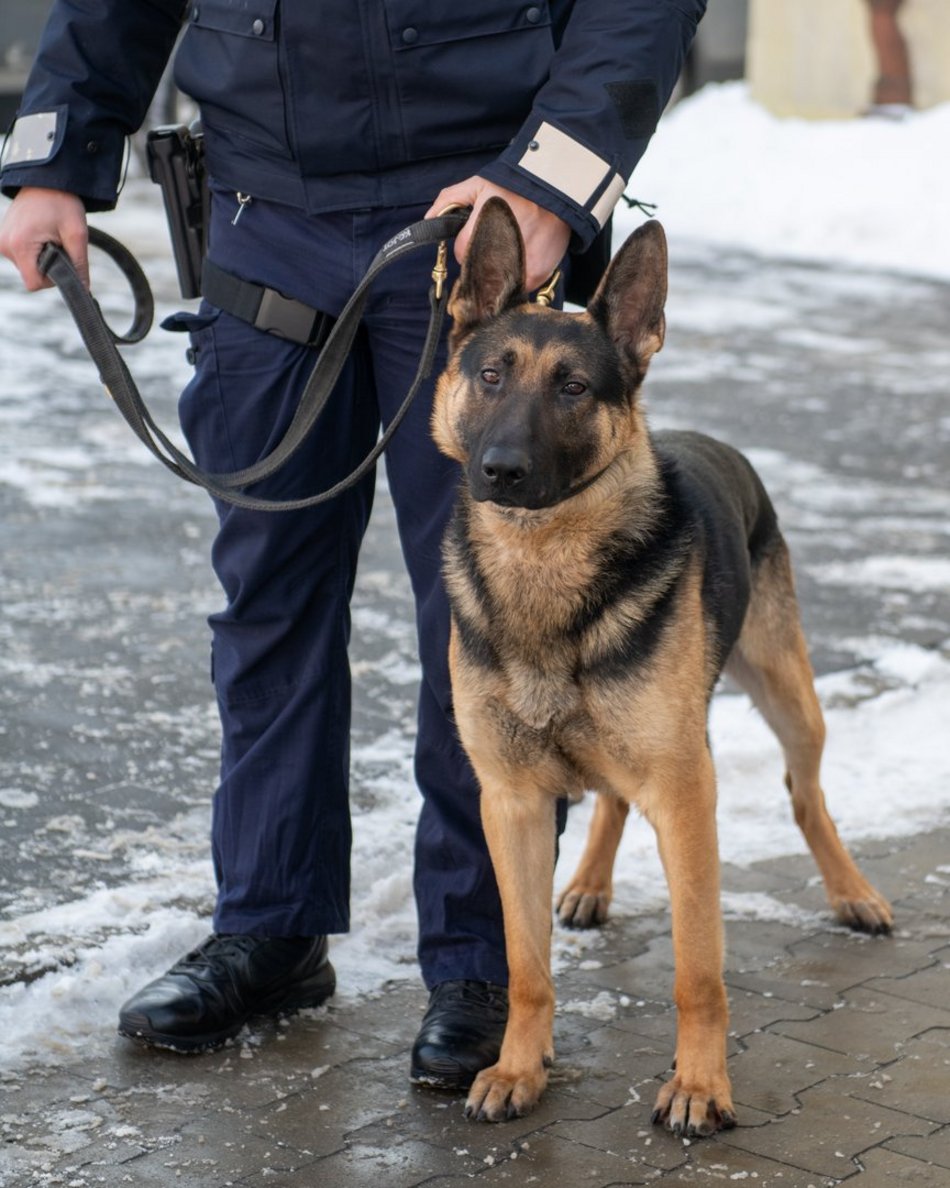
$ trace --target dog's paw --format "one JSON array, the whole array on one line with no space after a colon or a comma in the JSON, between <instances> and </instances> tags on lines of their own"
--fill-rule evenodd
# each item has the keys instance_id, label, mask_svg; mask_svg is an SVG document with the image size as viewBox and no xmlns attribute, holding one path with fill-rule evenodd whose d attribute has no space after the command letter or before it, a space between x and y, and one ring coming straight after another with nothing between
<instances>
[{"instance_id":1,"label":"dog's paw","mask_svg":"<svg viewBox=\"0 0 950 1188\"><path fill-rule=\"evenodd\" d=\"M832 908L840 922L855 930L876 934L888 934L893 928L893 911L887 900L870 884L862 880L863 886L848 893L829 896Z\"/></svg>"},{"instance_id":2,"label":"dog's paw","mask_svg":"<svg viewBox=\"0 0 950 1188\"><path fill-rule=\"evenodd\" d=\"M610 895L602 889L585 887L571 884L562 893L557 902L557 914L559 922L566 927L576 929L589 929L603 925L607 921L610 899Z\"/></svg>"},{"instance_id":3,"label":"dog's paw","mask_svg":"<svg viewBox=\"0 0 950 1188\"><path fill-rule=\"evenodd\" d=\"M651 1120L654 1124L663 1124L676 1135L690 1138L710 1136L719 1130L732 1129L736 1124L737 1120L727 1080L715 1090L686 1086L677 1074L662 1087L657 1097Z\"/></svg>"},{"instance_id":4,"label":"dog's paw","mask_svg":"<svg viewBox=\"0 0 950 1188\"><path fill-rule=\"evenodd\" d=\"M499 1063L480 1072L472 1086L465 1107L465 1117L479 1121L497 1122L510 1120L529 1112L537 1103L547 1083L547 1069L543 1064L536 1073L507 1073Z\"/></svg>"}]
</instances>

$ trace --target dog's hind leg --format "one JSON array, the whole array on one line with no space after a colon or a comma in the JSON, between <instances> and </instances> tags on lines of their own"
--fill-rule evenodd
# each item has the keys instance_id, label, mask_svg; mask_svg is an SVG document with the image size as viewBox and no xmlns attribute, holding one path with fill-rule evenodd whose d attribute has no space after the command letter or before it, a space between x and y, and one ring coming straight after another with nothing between
<instances>
[{"instance_id":1,"label":"dog's hind leg","mask_svg":"<svg viewBox=\"0 0 950 1188\"><path fill-rule=\"evenodd\" d=\"M800 622L788 552L781 539L759 563L755 571L749 608L738 640L725 669L749 695L783 746L787 769L786 779L795 817L821 872L830 904L841 921L854 928L871 932L888 932L893 920L890 904L866 880L843 845L827 809L820 781L820 765L825 737L825 727Z\"/></svg>"},{"instance_id":2,"label":"dog's hind leg","mask_svg":"<svg viewBox=\"0 0 950 1188\"><path fill-rule=\"evenodd\" d=\"M602 925L606 921L612 896L612 875L616 855L629 811L629 805L615 796L598 793L583 855L571 879L560 895L557 906L559 920L563 925L573 928L589 928Z\"/></svg>"}]
</instances>

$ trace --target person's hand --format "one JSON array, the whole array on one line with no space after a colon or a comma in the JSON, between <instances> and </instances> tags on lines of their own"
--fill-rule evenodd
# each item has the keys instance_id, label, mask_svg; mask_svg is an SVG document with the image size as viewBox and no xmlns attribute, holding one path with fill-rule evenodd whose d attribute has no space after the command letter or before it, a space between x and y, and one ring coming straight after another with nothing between
<instances>
[{"instance_id":1,"label":"person's hand","mask_svg":"<svg viewBox=\"0 0 950 1188\"><path fill-rule=\"evenodd\" d=\"M570 227L558 216L520 195L496 185L477 175L441 191L427 213L426 217L434 216L451 204L472 207L472 215L455 240L455 256L459 262L463 261L479 211L489 197L498 196L508 203L519 225L525 245L526 275L526 292L533 292L549 280L566 253L571 233Z\"/></svg>"},{"instance_id":2,"label":"person's hand","mask_svg":"<svg viewBox=\"0 0 950 1188\"><path fill-rule=\"evenodd\" d=\"M10 259L20 272L26 288L31 291L52 286L52 282L37 268L37 258L43 245L48 242L59 244L66 250L83 282L88 289L88 231L83 203L76 195L62 191L35 187L24 187L17 194L0 224L0 253Z\"/></svg>"}]
</instances>

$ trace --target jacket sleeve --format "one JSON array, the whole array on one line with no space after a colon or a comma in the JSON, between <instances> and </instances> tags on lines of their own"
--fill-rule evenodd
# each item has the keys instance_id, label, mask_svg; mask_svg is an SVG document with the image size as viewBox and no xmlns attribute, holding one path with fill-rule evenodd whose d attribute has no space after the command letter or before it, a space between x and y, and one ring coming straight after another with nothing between
<instances>
[{"instance_id":1,"label":"jacket sleeve","mask_svg":"<svg viewBox=\"0 0 950 1188\"><path fill-rule=\"evenodd\" d=\"M573 229L573 249L584 250L604 226L648 144L676 82L707 0L575 0L557 49L547 81L538 91L530 116L502 155L480 171L481 175L538 203L562 217Z\"/></svg>"},{"instance_id":2,"label":"jacket sleeve","mask_svg":"<svg viewBox=\"0 0 950 1188\"><path fill-rule=\"evenodd\" d=\"M109 209L115 204L127 137L141 126L165 65L171 53L184 16L185 0L55 0L6 146L0 183L4 194L11 197L24 185L66 190L80 196L89 210Z\"/></svg>"}]
</instances>

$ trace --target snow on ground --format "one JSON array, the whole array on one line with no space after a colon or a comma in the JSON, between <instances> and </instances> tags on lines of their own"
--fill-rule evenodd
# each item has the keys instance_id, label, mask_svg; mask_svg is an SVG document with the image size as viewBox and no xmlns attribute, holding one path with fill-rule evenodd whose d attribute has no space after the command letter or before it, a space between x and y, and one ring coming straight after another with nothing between
<instances>
[{"instance_id":1,"label":"snow on ground","mask_svg":"<svg viewBox=\"0 0 950 1188\"><path fill-rule=\"evenodd\" d=\"M894 270L950 280L950 242L945 223L950 174L950 106L914 115L901 124L870 120L820 124L776 120L754 105L740 83L710 87L669 113L630 190L659 206L658 213L674 240L692 239L776 255ZM189 846L154 851L145 835L129 850L136 879L42 911L0 918L0 946L53 971L0 989L1 1071L95 1056L114 1042L114 1008L125 996L205 934L207 923L179 904L207 900L212 884L210 864ZM818 683L830 726L824 783L841 833L850 842L924 830L947 820L950 807L950 754L944 743L950 699L950 662L946 655L890 640L862 640L863 668L826 676ZM375 807L355 813L353 933L332 943L342 996L373 994L390 978L414 977L415 920L409 871L415 805L405 796L412 779L409 731L398 727L354 748L354 772ZM715 699L711 730L728 830L722 833L723 858L740 865L804 849L787 807L779 749L744 697L722 694ZM650 827L631 819L618 863L615 916L655 910L666 898ZM919 590L949 580L946 560L893 556L841 563L822 572L824 581ZM161 240L164 228L154 202L136 196L135 186L121 214L101 221L129 241ZM792 909L767 897L730 895L725 902L726 915L788 920ZM573 809L558 873L562 882L580 855L590 802ZM36 804L29 789L0 787L0 806L11 814ZM573 960L597 939L559 935L557 960ZM207 825L202 810L175 829L201 841ZM735 309L704 308L711 329L736 317ZM74 456L56 455L57 467L82 467L82 444ZM9 459L0 481L23 487ZM618 214L621 233L637 225L639 214ZM395 651L400 681L414 676L403 656ZM45 362L54 344L47 334ZM75 354L62 367L76 369ZM399 629L411 640L409 622Z\"/></svg>"},{"instance_id":2,"label":"snow on ground","mask_svg":"<svg viewBox=\"0 0 950 1188\"><path fill-rule=\"evenodd\" d=\"M901 122L878 118L832 121L778 120L750 99L745 83L710 84L666 114L627 191L658 206L657 215L672 236L691 238L767 254L905 272L950 280L950 151L950 104L911 114ZM618 227L626 232L640 221L635 213L618 216Z\"/></svg>"},{"instance_id":3,"label":"snow on ground","mask_svg":"<svg viewBox=\"0 0 950 1188\"><path fill-rule=\"evenodd\" d=\"M204 896L211 887L210 864L165 848L155 877L92 894L50 910L0 921L0 950L37 938L33 960L57 959L59 967L34 981L0 989L1 1073L80 1057L93 1061L113 1046L116 1005L207 933L207 923L175 903ZM945 743L950 690L950 661L931 651L890 642L867 669L831 675L817 682L826 710L829 738L823 783L840 832L848 843L917 833L949 819L950 758ZM354 757L356 769L386 769L369 784L375 801L374 811L357 815L354 824L353 932L333 940L332 957L338 973L340 1000L372 994L390 979L414 978L415 920L410 873L413 821L405 793L411 782L410 741L394 734L364 748ZM803 850L782 783L783 766L775 740L743 696L721 694L714 700L711 733L720 787L721 849L723 860L739 866ZM631 816L616 865L614 918L655 912L666 903L665 885L650 826ZM765 895L732 893L723 897L726 919L755 918L815 927L828 920ZM557 881L564 882L580 855L593 798L588 798L572 812L562 845ZM599 945L597 934L555 932L555 963L574 963ZM875 696L867 694L874 680L894 686ZM196 813L194 835L200 836L205 824ZM99 934L121 928L102 941Z\"/></svg>"}]
</instances>

